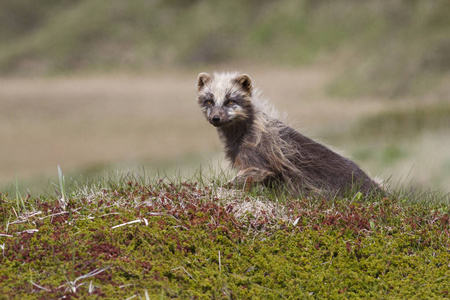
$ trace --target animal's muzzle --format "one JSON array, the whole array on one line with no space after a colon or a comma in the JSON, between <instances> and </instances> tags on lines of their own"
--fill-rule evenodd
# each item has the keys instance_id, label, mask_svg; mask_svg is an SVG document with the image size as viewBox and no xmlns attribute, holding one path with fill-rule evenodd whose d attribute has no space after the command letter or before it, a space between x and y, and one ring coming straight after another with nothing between
<instances>
[{"instance_id":1,"label":"animal's muzzle","mask_svg":"<svg viewBox=\"0 0 450 300\"><path fill-rule=\"evenodd\" d=\"M221 119L219 115L213 115L211 119L211 123L214 124L218 124L220 123Z\"/></svg>"},{"instance_id":2,"label":"animal's muzzle","mask_svg":"<svg viewBox=\"0 0 450 300\"><path fill-rule=\"evenodd\" d=\"M229 119L224 109L222 108L216 107L214 108L213 108L210 114L208 119L211 124L216 127L219 127L224 125L228 123L229 121Z\"/></svg>"}]
</instances>

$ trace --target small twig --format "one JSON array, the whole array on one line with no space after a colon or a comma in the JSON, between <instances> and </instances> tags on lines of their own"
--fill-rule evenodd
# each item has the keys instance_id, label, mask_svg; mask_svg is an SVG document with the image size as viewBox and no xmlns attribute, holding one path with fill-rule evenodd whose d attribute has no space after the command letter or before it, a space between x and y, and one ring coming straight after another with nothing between
<instances>
[{"instance_id":1,"label":"small twig","mask_svg":"<svg viewBox=\"0 0 450 300\"><path fill-rule=\"evenodd\" d=\"M196 281L194 277L182 266L179 267L171 269L171 271L178 270L178 269L182 269L189 277L195 281Z\"/></svg>"},{"instance_id":2,"label":"small twig","mask_svg":"<svg viewBox=\"0 0 450 300\"><path fill-rule=\"evenodd\" d=\"M26 219L30 218L37 215L42 214L42 211L36 211L34 212L26 212L19 216L19 218Z\"/></svg>"},{"instance_id":3,"label":"small twig","mask_svg":"<svg viewBox=\"0 0 450 300\"><path fill-rule=\"evenodd\" d=\"M108 267L106 268L100 269L96 269L92 271L85 275L83 275L77 278L73 281L69 281L69 282L59 287L60 288L64 286L68 285L70 289L74 293L76 292L77 288L83 285L85 283L82 283L77 286L76 284L78 280L84 279L95 276L103 272L108 269L110 268Z\"/></svg>"},{"instance_id":4,"label":"small twig","mask_svg":"<svg viewBox=\"0 0 450 300\"><path fill-rule=\"evenodd\" d=\"M92 294L95 289L95 287L92 283L92 280L91 280L89 285L88 292L90 294Z\"/></svg>"},{"instance_id":5,"label":"small twig","mask_svg":"<svg viewBox=\"0 0 450 300\"><path fill-rule=\"evenodd\" d=\"M81 221L82 220L92 220L96 218L94 216L93 218L90 214L89 216L87 216L83 219L80 217L79 217L76 219Z\"/></svg>"},{"instance_id":6,"label":"small twig","mask_svg":"<svg viewBox=\"0 0 450 300\"><path fill-rule=\"evenodd\" d=\"M96 269L92 271L85 275L81 276L76 279L75 279L74 283L77 283L75 282L81 279L87 278L98 275L99 274L109 269L109 267L105 267L107 268L100 269Z\"/></svg>"},{"instance_id":7,"label":"small twig","mask_svg":"<svg viewBox=\"0 0 450 300\"><path fill-rule=\"evenodd\" d=\"M188 231L190 230L186 227L181 225L175 225L177 226L173 226L173 228L182 228Z\"/></svg>"},{"instance_id":8,"label":"small twig","mask_svg":"<svg viewBox=\"0 0 450 300\"><path fill-rule=\"evenodd\" d=\"M16 220L10 223L8 224L10 225L24 223L28 221L26 220Z\"/></svg>"},{"instance_id":9,"label":"small twig","mask_svg":"<svg viewBox=\"0 0 450 300\"><path fill-rule=\"evenodd\" d=\"M30 279L30 283L36 287L40 289L44 290L48 292L51 292L51 290L42 286L39 285L35 283L31 280Z\"/></svg>"},{"instance_id":10,"label":"small twig","mask_svg":"<svg viewBox=\"0 0 450 300\"><path fill-rule=\"evenodd\" d=\"M18 234L27 233L31 234L40 231L37 229L27 229L29 230L25 230L20 232L15 233Z\"/></svg>"},{"instance_id":11,"label":"small twig","mask_svg":"<svg viewBox=\"0 0 450 300\"><path fill-rule=\"evenodd\" d=\"M128 225L136 223L139 223L144 222L143 220L139 219L137 220L132 221L117 225L112 227L111 229L113 229ZM148 225L148 222L147 223Z\"/></svg>"},{"instance_id":12,"label":"small twig","mask_svg":"<svg viewBox=\"0 0 450 300\"><path fill-rule=\"evenodd\" d=\"M55 216L63 214L67 214L69 213L65 211L63 212L56 213L54 214L48 215L44 217L39 218L39 220L42 220L46 218Z\"/></svg>"},{"instance_id":13,"label":"small twig","mask_svg":"<svg viewBox=\"0 0 450 300\"><path fill-rule=\"evenodd\" d=\"M147 214L154 216L158 216L167 215L165 213L157 212L150 212Z\"/></svg>"}]
</instances>

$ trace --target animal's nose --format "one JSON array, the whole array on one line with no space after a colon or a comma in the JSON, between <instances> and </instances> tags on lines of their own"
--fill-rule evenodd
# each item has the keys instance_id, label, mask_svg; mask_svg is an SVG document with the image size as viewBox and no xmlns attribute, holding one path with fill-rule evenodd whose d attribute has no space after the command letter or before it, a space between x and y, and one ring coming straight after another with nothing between
<instances>
[{"instance_id":1,"label":"animal's nose","mask_svg":"<svg viewBox=\"0 0 450 300\"><path fill-rule=\"evenodd\" d=\"M219 115L214 115L212 118L212 122L216 123L220 122L220 118Z\"/></svg>"}]
</instances>

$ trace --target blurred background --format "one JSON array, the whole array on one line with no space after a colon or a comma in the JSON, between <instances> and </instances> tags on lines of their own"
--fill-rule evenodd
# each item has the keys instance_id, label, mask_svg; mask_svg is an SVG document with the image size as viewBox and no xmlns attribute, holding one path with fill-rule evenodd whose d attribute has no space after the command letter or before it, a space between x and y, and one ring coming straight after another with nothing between
<instances>
[{"instance_id":1,"label":"blurred background","mask_svg":"<svg viewBox=\"0 0 450 300\"><path fill-rule=\"evenodd\" d=\"M135 0L131 1L113 0L2 0L0 4L0 191L4 193L18 189L40 195L51 188L51 182L57 182L58 164L67 178L94 178L106 170L117 172L145 169L147 174L158 171L168 174L178 172L186 177L201 166L205 170L211 166L226 167L221 145L214 128L205 121L196 103L196 79L199 72L238 70L249 74L255 84L281 113L288 112L287 122L303 133L324 143L352 158L371 175L390 180L392 186L405 185L426 189L450 190L450 0L388 0L372 1L350 0Z\"/></svg>"}]
</instances>

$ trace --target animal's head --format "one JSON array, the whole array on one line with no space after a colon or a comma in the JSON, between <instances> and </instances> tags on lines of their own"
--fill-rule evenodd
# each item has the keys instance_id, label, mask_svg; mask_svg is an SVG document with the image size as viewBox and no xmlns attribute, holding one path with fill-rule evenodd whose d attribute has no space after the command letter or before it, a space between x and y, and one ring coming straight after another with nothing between
<instances>
[{"instance_id":1,"label":"animal's head","mask_svg":"<svg viewBox=\"0 0 450 300\"><path fill-rule=\"evenodd\" d=\"M246 74L232 73L215 73L212 75L205 73L199 73L197 84L198 103L202 110L206 118L213 126L218 127L227 126L238 122L247 120L253 109L251 101L252 93L252 85L250 77Z\"/></svg>"}]
</instances>

